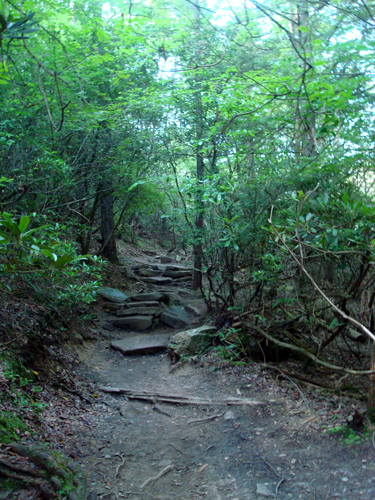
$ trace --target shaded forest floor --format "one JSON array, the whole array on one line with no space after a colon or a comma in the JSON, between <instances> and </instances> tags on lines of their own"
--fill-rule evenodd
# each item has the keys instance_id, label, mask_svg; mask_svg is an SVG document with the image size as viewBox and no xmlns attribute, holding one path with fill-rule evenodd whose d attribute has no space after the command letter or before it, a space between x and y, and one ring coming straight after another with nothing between
<instances>
[{"instance_id":1,"label":"shaded forest floor","mask_svg":"<svg viewBox=\"0 0 375 500\"><path fill-rule=\"evenodd\" d=\"M350 500L375 498L375 451L372 440L372 431L344 428L347 419L356 409L362 411L364 406L353 399L307 386L303 386L276 376L261 363L252 363L245 366L234 366L212 352L172 366L166 353L132 356L123 356L120 352L110 349L110 340L131 337L133 332L104 329L109 317L98 303L92 310L97 320L80 346L64 345L53 349L61 370L66 373L66 383L56 387L45 385L39 395L47 406L39 422L29 421L33 433L18 430L25 442L45 442L69 456L83 467L87 474L89 499L124 498L145 500L158 499L256 500L264 498L327 500L335 498ZM124 396L108 394L99 390L102 385L189 396L197 396L221 401L231 397L255 399L259 405L226 406L205 404L183 405L127 400ZM27 488L17 492L0 488L0 499L32 500L40 495L35 489ZM110 281L111 285L121 286L121 275L114 269ZM9 458L12 452L8 446L1 445L1 457ZM152 333L176 333L167 327L160 327Z\"/></svg>"}]
</instances>

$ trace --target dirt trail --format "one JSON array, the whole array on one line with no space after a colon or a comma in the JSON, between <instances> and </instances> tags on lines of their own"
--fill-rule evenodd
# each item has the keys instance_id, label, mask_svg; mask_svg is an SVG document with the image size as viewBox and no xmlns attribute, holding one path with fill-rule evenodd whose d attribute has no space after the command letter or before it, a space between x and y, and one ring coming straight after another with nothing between
<instances>
[{"instance_id":1,"label":"dirt trail","mask_svg":"<svg viewBox=\"0 0 375 500\"><path fill-rule=\"evenodd\" d=\"M89 481L89 499L102 498L148 500L161 499L170 500L255 500L268 498L314 500L340 499L344 500L375 499L375 452L370 437L360 445L344 446L338 435L324 435L319 428L319 415L314 415L302 399L294 402L282 395L279 386L263 373L261 365L253 364L246 368L229 368L214 370L214 359L209 357L203 362L189 363L173 368L166 353L143 356L125 356L111 349L108 339L88 344L80 350L79 355L87 379L91 382L118 387L124 386L137 390L148 390L221 399L232 397L254 398L265 402L259 406L244 406L176 405L153 402L127 401L125 397L97 391L97 401L83 419L86 430L78 437L81 454L80 461L87 470ZM126 337L130 334L115 330L110 334L114 339ZM164 333L172 330L161 329L154 333ZM142 487L151 478L158 478Z\"/></svg>"}]
</instances>

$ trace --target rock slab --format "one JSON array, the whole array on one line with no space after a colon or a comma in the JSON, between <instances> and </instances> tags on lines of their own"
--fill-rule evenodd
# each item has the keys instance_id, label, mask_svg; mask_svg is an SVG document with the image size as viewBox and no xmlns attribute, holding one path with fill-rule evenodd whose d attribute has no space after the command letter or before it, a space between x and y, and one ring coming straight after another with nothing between
<instances>
[{"instance_id":1,"label":"rock slab","mask_svg":"<svg viewBox=\"0 0 375 500\"><path fill-rule=\"evenodd\" d=\"M146 329L150 327L152 323L153 316L149 315L145 316L139 315L134 316L124 317L113 320L112 324L116 327L127 329L131 329L137 331L141 331Z\"/></svg>"},{"instance_id":2,"label":"rock slab","mask_svg":"<svg viewBox=\"0 0 375 500\"><path fill-rule=\"evenodd\" d=\"M166 277L147 277L143 278L143 281L157 285L168 285L172 284L172 278Z\"/></svg>"},{"instance_id":3,"label":"rock slab","mask_svg":"<svg viewBox=\"0 0 375 500\"><path fill-rule=\"evenodd\" d=\"M160 306L158 305L155 307L143 307L141 306L131 307L124 309L117 310L117 316L121 316L121 317L125 316L146 315L150 315L155 316L160 314L161 310Z\"/></svg>"},{"instance_id":4,"label":"rock slab","mask_svg":"<svg viewBox=\"0 0 375 500\"><path fill-rule=\"evenodd\" d=\"M128 301L135 302L133 301L142 302L156 301L159 302L169 302L169 297L166 293L154 292L155 293L151 292L149 293L145 293L134 295L129 297L127 301L130 302Z\"/></svg>"},{"instance_id":5,"label":"rock slab","mask_svg":"<svg viewBox=\"0 0 375 500\"><path fill-rule=\"evenodd\" d=\"M185 311L183 307L179 306L171 306L166 308L165 308L161 314L160 318L161 322L173 328L183 328L189 325L192 321L190 315Z\"/></svg>"},{"instance_id":6,"label":"rock slab","mask_svg":"<svg viewBox=\"0 0 375 500\"><path fill-rule=\"evenodd\" d=\"M119 290L112 288L102 288L97 291L98 295L110 301L110 302L119 303L123 303L129 297Z\"/></svg>"},{"instance_id":7,"label":"rock slab","mask_svg":"<svg viewBox=\"0 0 375 500\"><path fill-rule=\"evenodd\" d=\"M157 335L140 335L133 337L117 341L110 342L112 348L121 352L124 354L144 354L156 352L163 350L167 348L169 339L169 335L163 334Z\"/></svg>"}]
</instances>

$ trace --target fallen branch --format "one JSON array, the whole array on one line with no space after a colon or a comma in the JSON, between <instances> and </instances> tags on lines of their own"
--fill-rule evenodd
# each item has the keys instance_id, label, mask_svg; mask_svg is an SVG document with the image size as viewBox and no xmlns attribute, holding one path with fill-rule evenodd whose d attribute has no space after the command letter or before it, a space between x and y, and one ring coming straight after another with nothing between
<instances>
[{"instance_id":1,"label":"fallen branch","mask_svg":"<svg viewBox=\"0 0 375 500\"><path fill-rule=\"evenodd\" d=\"M146 487L149 484L156 481L172 470L174 469L174 465L170 465L166 467L156 476L148 479L140 486L140 489L142 489Z\"/></svg>"},{"instance_id":2,"label":"fallen branch","mask_svg":"<svg viewBox=\"0 0 375 500\"><path fill-rule=\"evenodd\" d=\"M293 345L279 340L273 337L258 326L248 323L243 323L247 327L254 330L262 335L267 339L279 346L290 349L294 351L299 352L303 354L311 359L315 362L332 370L346 373L354 375L370 375L375 374L375 370L369 370L359 371L346 368L328 363L320 359L316 356L302 348Z\"/></svg>"},{"instance_id":3,"label":"fallen branch","mask_svg":"<svg viewBox=\"0 0 375 500\"><path fill-rule=\"evenodd\" d=\"M125 458L121 455L119 455L122 460L122 463L121 463L117 466L116 471L114 477L115 478L116 478L118 474L120 469L125 463Z\"/></svg>"},{"instance_id":4,"label":"fallen branch","mask_svg":"<svg viewBox=\"0 0 375 500\"><path fill-rule=\"evenodd\" d=\"M283 473L282 477L271 464L262 456L261 457L262 459L266 465L270 467L278 478L280 479L278 483L277 484L275 491L275 498L277 497L279 488L284 481L285 481L285 477Z\"/></svg>"},{"instance_id":5,"label":"fallen branch","mask_svg":"<svg viewBox=\"0 0 375 500\"><path fill-rule=\"evenodd\" d=\"M215 415L201 419L197 419L191 420L187 422L187 425L194 423L199 423L213 420L222 416L222 414L217 414L219 415ZM179 425L185 425L183 424L176 424Z\"/></svg>"},{"instance_id":6,"label":"fallen branch","mask_svg":"<svg viewBox=\"0 0 375 500\"><path fill-rule=\"evenodd\" d=\"M154 403L157 401L173 404L209 405L220 405L224 406L229 405L240 405L255 406L265 404L268 402L258 400L241 398L229 397L224 400L219 400L195 397L190 397L179 395L160 393L149 391L134 391L128 388L122 388L99 386L100 390L106 393L122 394L126 395L128 399L134 399L146 401Z\"/></svg>"}]
</instances>

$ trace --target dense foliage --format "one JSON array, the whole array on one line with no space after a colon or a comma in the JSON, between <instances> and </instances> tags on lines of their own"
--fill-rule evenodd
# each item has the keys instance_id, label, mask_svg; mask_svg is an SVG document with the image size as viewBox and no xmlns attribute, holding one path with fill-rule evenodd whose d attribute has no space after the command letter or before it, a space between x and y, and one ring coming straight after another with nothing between
<instances>
[{"instance_id":1,"label":"dense foliage","mask_svg":"<svg viewBox=\"0 0 375 500\"><path fill-rule=\"evenodd\" d=\"M20 264L11 259L50 260L49 271L73 262L79 254L96 253L116 262L116 236L135 242L137 231L168 239L171 246L193 251L195 269L194 288L201 288L208 304L225 310L234 308L250 321L249 332L260 332L320 358L323 350L352 329L373 333L375 292L372 268L374 252L373 159L373 101L375 9L371 1L309 0L209 3L186 0L138 2L59 0L11 2L3 0L0 19L2 119L0 123L0 210L4 213L0 241L7 249L0 262L4 274L3 287ZM43 219L68 248L57 255L41 227L38 242L25 239L30 214L35 213L35 230ZM368 369L370 359L352 356L340 363L348 369ZM9 247L11 238L18 238L16 257ZM21 250L26 240L31 246L26 253Z\"/></svg>"}]
</instances>

